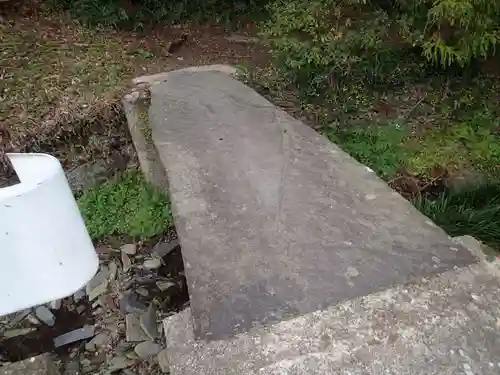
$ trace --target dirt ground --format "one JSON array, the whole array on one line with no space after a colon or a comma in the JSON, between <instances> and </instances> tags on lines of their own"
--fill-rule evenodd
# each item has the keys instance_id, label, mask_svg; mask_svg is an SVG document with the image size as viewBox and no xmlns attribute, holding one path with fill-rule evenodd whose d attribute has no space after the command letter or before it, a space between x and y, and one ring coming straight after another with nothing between
<instances>
[{"instance_id":1,"label":"dirt ground","mask_svg":"<svg viewBox=\"0 0 500 375\"><path fill-rule=\"evenodd\" d=\"M66 14L54 14L35 3L28 3L17 9L4 9L0 29L0 124L8 129L11 136L9 151L36 152L50 152L60 158L67 167L94 157L96 153L106 154L126 143L127 135L123 133L124 118L121 108L120 99L129 86L132 78L139 75L152 74L193 65L220 63L229 64L263 64L268 60L264 46L250 42L232 42L226 38L235 34L245 37L253 35L253 26L249 25L237 31L230 31L218 26L184 24L136 32L118 31L109 29L89 30L71 21ZM189 34L186 42L173 56L167 53L170 43L185 33Z\"/></svg>"}]
</instances>

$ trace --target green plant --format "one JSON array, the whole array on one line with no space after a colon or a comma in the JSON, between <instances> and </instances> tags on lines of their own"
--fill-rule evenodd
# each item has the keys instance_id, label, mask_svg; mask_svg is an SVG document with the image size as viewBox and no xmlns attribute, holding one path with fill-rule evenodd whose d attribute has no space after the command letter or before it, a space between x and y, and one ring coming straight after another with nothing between
<instances>
[{"instance_id":1,"label":"green plant","mask_svg":"<svg viewBox=\"0 0 500 375\"><path fill-rule=\"evenodd\" d=\"M499 1L481 0L438 0L430 3L423 0L418 1L398 0L399 7L402 11L399 21L405 31L404 37L414 44L422 47L424 56L431 61L447 66L457 63L462 66L469 64L474 58L485 58L495 53L496 48L500 41L500 32L498 26L500 19L500 5Z\"/></svg>"},{"instance_id":2,"label":"green plant","mask_svg":"<svg viewBox=\"0 0 500 375\"><path fill-rule=\"evenodd\" d=\"M332 127L324 129L325 135L332 141L336 143L344 150L360 162L367 165L372 169L381 177L387 179L394 177L398 171L404 168L408 155L403 142L407 134L404 128L395 123L389 123L384 125L368 127Z\"/></svg>"},{"instance_id":3,"label":"green plant","mask_svg":"<svg viewBox=\"0 0 500 375\"><path fill-rule=\"evenodd\" d=\"M67 10L72 17L87 25L93 26L98 25L125 28L141 28L161 22L178 22L186 20L207 21L212 21L224 23L231 23L236 21L244 15L255 18L261 14L268 0L234 0L230 2L221 0L196 0L192 1L182 0L140 0L134 1L112 0L49 0L51 5L57 9Z\"/></svg>"},{"instance_id":4,"label":"green plant","mask_svg":"<svg viewBox=\"0 0 500 375\"><path fill-rule=\"evenodd\" d=\"M428 129L413 147L414 151L408 159L408 167L412 173L422 174L437 165L453 170L468 169L494 174L498 172L500 165L500 138L498 134L499 121L493 114L485 110L469 112L458 121L451 122L445 126Z\"/></svg>"},{"instance_id":5,"label":"green plant","mask_svg":"<svg viewBox=\"0 0 500 375\"><path fill-rule=\"evenodd\" d=\"M440 196L436 199L431 199L420 196L415 198L412 202L418 210L431 219L451 236L471 235L475 237L493 248L500 249L500 181L489 181L478 184L467 185L457 188L452 188L448 189Z\"/></svg>"},{"instance_id":6,"label":"green plant","mask_svg":"<svg viewBox=\"0 0 500 375\"><path fill-rule=\"evenodd\" d=\"M134 170L129 170L96 187L85 192L77 201L85 221L88 231L93 239L99 239L115 235L119 236L124 235L144 239L164 232L173 225L169 200L161 191L147 183L139 172Z\"/></svg>"}]
</instances>

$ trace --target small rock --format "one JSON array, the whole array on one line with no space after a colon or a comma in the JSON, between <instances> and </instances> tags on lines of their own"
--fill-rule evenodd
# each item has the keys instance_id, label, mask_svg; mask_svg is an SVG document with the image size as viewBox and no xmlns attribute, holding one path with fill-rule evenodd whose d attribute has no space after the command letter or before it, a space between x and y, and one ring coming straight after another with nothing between
<instances>
[{"instance_id":1,"label":"small rock","mask_svg":"<svg viewBox=\"0 0 500 375\"><path fill-rule=\"evenodd\" d=\"M131 351L127 353L126 352L125 357L127 357L129 359L135 360L139 359L138 355L133 351Z\"/></svg>"},{"instance_id":2,"label":"small rock","mask_svg":"<svg viewBox=\"0 0 500 375\"><path fill-rule=\"evenodd\" d=\"M120 302L120 311L124 314L131 313L135 313L142 314L147 312L148 308L145 304L140 301L135 293L126 293L121 297Z\"/></svg>"},{"instance_id":3,"label":"small rock","mask_svg":"<svg viewBox=\"0 0 500 375\"><path fill-rule=\"evenodd\" d=\"M157 314L156 310L153 305L150 305L147 312L141 315L139 320L140 322L140 326L149 338L153 340L159 336L159 333L157 321Z\"/></svg>"},{"instance_id":4,"label":"small rock","mask_svg":"<svg viewBox=\"0 0 500 375\"><path fill-rule=\"evenodd\" d=\"M91 291L99 286L105 282L106 282L108 277L109 271L107 267L103 266L101 269L87 285L86 288L86 295L90 295Z\"/></svg>"},{"instance_id":5,"label":"small rock","mask_svg":"<svg viewBox=\"0 0 500 375\"><path fill-rule=\"evenodd\" d=\"M118 266L117 265L113 260L112 262L110 262L108 266L109 270L108 280L111 281L115 280L117 275Z\"/></svg>"},{"instance_id":6,"label":"small rock","mask_svg":"<svg viewBox=\"0 0 500 375\"><path fill-rule=\"evenodd\" d=\"M43 306L38 306L35 310L35 314L38 319L46 325L51 327L55 325L55 317L53 313L45 306L41 305Z\"/></svg>"},{"instance_id":7,"label":"small rock","mask_svg":"<svg viewBox=\"0 0 500 375\"><path fill-rule=\"evenodd\" d=\"M40 326L41 324L40 320L33 314L29 314L26 318L27 322L28 321L35 326Z\"/></svg>"},{"instance_id":8,"label":"small rock","mask_svg":"<svg viewBox=\"0 0 500 375\"><path fill-rule=\"evenodd\" d=\"M85 190L97 185L100 183L105 181L119 170L123 170L127 164L123 157L115 157L111 158L93 160L73 168L66 173L67 179L72 191L77 192Z\"/></svg>"},{"instance_id":9,"label":"small rock","mask_svg":"<svg viewBox=\"0 0 500 375\"><path fill-rule=\"evenodd\" d=\"M134 344L129 342L123 341L121 341L116 345L115 352L121 355L125 355L126 352L130 351L133 347Z\"/></svg>"},{"instance_id":10,"label":"small rock","mask_svg":"<svg viewBox=\"0 0 500 375\"><path fill-rule=\"evenodd\" d=\"M137 375L136 373L128 369L123 369L122 372L123 375Z\"/></svg>"},{"instance_id":11,"label":"small rock","mask_svg":"<svg viewBox=\"0 0 500 375\"><path fill-rule=\"evenodd\" d=\"M155 245L152 251L152 253L155 257L159 258L163 258L164 257L174 250L180 247L180 243L178 239L177 239L167 242L160 242Z\"/></svg>"},{"instance_id":12,"label":"small rock","mask_svg":"<svg viewBox=\"0 0 500 375\"><path fill-rule=\"evenodd\" d=\"M85 345L86 350L90 351L94 351L99 348L102 347L106 346L110 343L109 336L108 334L102 332L98 334L95 337Z\"/></svg>"},{"instance_id":13,"label":"small rock","mask_svg":"<svg viewBox=\"0 0 500 375\"><path fill-rule=\"evenodd\" d=\"M121 259L123 266L123 272L128 272L131 267L132 263L128 255L124 252L122 252L121 255Z\"/></svg>"},{"instance_id":14,"label":"small rock","mask_svg":"<svg viewBox=\"0 0 500 375\"><path fill-rule=\"evenodd\" d=\"M86 309L85 305L79 305L76 309L76 311L79 312L77 313L81 315Z\"/></svg>"},{"instance_id":15,"label":"small rock","mask_svg":"<svg viewBox=\"0 0 500 375\"><path fill-rule=\"evenodd\" d=\"M167 349L164 349L158 354L157 359L159 366L162 372L166 374L170 372L170 364Z\"/></svg>"},{"instance_id":16,"label":"small rock","mask_svg":"<svg viewBox=\"0 0 500 375\"><path fill-rule=\"evenodd\" d=\"M89 301L93 301L94 300L100 296L107 292L109 283L108 280L104 280L103 282L88 292Z\"/></svg>"},{"instance_id":17,"label":"small rock","mask_svg":"<svg viewBox=\"0 0 500 375\"><path fill-rule=\"evenodd\" d=\"M62 300L55 300L57 301L52 301L50 304L50 308L53 310L59 310L62 304Z\"/></svg>"},{"instance_id":18,"label":"small rock","mask_svg":"<svg viewBox=\"0 0 500 375\"><path fill-rule=\"evenodd\" d=\"M15 314L12 319L8 322L10 326L14 326L20 323L21 321L29 316L31 311L30 309L26 309L15 313Z\"/></svg>"},{"instance_id":19,"label":"small rock","mask_svg":"<svg viewBox=\"0 0 500 375\"><path fill-rule=\"evenodd\" d=\"M137 251L137 247L136 244L125 244L119 249L123 252L129 255L135 255Z\"/></svg>"},{"instance_id":20,"label":"small rock","mask_svg":"<svg viewBox=\"0 0 500 375\"><path fill-rule=\"evenodd\" d=\"M138 288L134 291L138 294L144 297L148 297L149 295L149 291L144 288Z\"/></svg>"},{"instance_id":21,"label":"small rock","mask_svg":"<svg viewBox=\"0 0 500 375\"><path fill-rule=\"evenodd\" d=\"M140 359L146 359L153 356L158 354L162 349L162 347L158 344L152 341L146 341L137 345L134 350Z\"/></svg>"},{"instance_id":22,"label":"small rock","mask_svg":"<svg viewBox=\"0 0 500 375\"><path fill-rule=\"evenodd\" d=\"M94 336L94 326L84 326L84 327L71 331L54 338L54 347L56 348L75 342L87 339Z\"/></svg>"},{"instance_id":23,"label":"small rock","mask_svg":"<svg viewBox=\"0 0 500 375\"><path fill-rule=\"evenodd\" d=\"M156 284L158 288L162 292L167 290L173 287L174 287L178 286L173 282L169 281L157 281Z\"/></svg>"},{"instance_id":24,"label":"small rock","mask_svg":"<svg viewBox=\"0 0 500 375\"><path fill-rule=\"evenodd\" d=\"M22 336L26 335L36 330L36 328L35 327L32 327L28 328L24 328L14 329L8 330L3 333L3 336L7 338L11 338L15 337Z\"/></svg>"},{"instance_id":25,"label":"small rock","mask_svg":"<svg viewBox=\"0 0 500 375\"><path fill-rule=\"evenodd\" d=\"M131 288L134 285L135 281L131 279L127 279L122 282L122 290L126 291L127 290Z\"/></svg>"},{"instance_id":26,"label":"small rock","mask_svg":"<svg viewBox=\"0 0 500 375\"><path fill-rule=\"evenodd\" d=\"M128 314L125 321L126 327L126 340L129 342L139 342L146 341L149 339L145 332L142 329L140 324L139 319L136 315L132 314Z\"/></svg>"},{"instance_id":27,"label":"small rock","mask_svg":"<svg viewBox=\"0 0 500 375\"><path fill-rule=\"evenodd\" d=\"M107 371L112 372L124 369L133 365L135 362L125 357L113 357L109 362Z\"/></svg>"},{"instance_id":28,"label":"small rock","mask_svg":"<svg viewBox=\"0 0 500 375\"><path fill-rule=\"evenodd\" d=\"M80 290L76 292L73 295L73 299L76 303L77 302L85 296L86 294L84 290Z\"/></svg>"},{"instance_id":29,"label":"small rock","mask_svg":"<svg viewBox=\"0 0 500 375\"><path fill-rule=\"evenodd\" d=\"M154 270L160 268L162 264L160 259L156 258L152 258L154 259L149 259L144 262L143 264L145 268Z\"/></svg>"}]
</instances>

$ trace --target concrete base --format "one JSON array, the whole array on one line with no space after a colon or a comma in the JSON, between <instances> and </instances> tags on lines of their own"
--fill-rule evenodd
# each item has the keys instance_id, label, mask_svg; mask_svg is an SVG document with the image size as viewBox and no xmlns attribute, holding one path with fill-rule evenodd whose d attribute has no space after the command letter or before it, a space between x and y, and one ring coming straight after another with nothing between
<instances>
[{"instance_id":1,"label":"concrete base","mask_svg":"<svg viewBox=\"0 0 500 375\"><path fill-rule=\"evenodd\" d=\"M147 116L158 161L167 172L175 221L181 243L192 308L166 320L167 352L162 353L163 366L170 364L171 375L271 375L360 374L491 375L500 373L500 301L499 264L485 262L478 243L468 237L454 241L378 178L370 169L358 163L333 144L302 123L292 118L230 75L210 68L196 68L136 80L148 86L150 104Z\"/></svg>"},{"instance_id":2,"label":"concrete base","mask_svg":"<svg viewBox=\"0 0 500 375\"><path fill-rule=\"evenodd\" d=\"M381 292L353 299L327 309L314 312L264 328L257 328L228 340L206 342L195 339L190 309L165 320L165 331L172 375L320 375L343 374L356 375L374 374L457 375L495 375L500 373L500 263L483 263L454 270L404 286L400 285Z\"/></svg>"},{"instance_id":3,"label":"concrete base","mask_svg":"<svg viewBox=\"0 0 500 375\"><path fill-rule=\"evenodd\" d=\"M170 72L163 80L150 86L151 102L149 117L154 145L167 172L176 226L181 243L195 324L195 333L200 339L217 340L228 338L258 325L266 325L326 308L337 303L385 289L395 284L403 283L476 262L464 247L452 243L448 236L373 173L309 127L286 114L246 85L219 71L183 71Z\"/></svg>"}]
</instances>

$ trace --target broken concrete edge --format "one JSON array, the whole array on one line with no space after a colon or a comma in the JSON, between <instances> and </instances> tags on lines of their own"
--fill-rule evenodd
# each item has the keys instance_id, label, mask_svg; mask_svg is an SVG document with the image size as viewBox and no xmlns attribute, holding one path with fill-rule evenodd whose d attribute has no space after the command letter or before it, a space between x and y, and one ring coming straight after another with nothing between
<instances>
[{"instance_id":1,"label":"broken concrete edge","mask_svg":"<svg viewBox=\"0 0 500 375\"><path fill-rule=\"evenodd\" d=\"M229 65L219 64L212 65L195 66L152 75L141 76L133 79L132 82L134 86L129 93L125 95L122 101L129 129L138 158L141 170L144 175L146 180L161 189L168 189L168 181L165 170L159 157L158 152L152 138L152 133L148 118L150 102L150 93L149 88L151 85L163 82L167 80L170 73L175 72L193 72L214 71L221 72L236 77L239 72L237 68Z\"/></svg>"},{"instance_id":2,"label":"broken concrete edge","mask_svg":"<svg viewBox=\"0 0 500 375\"><path fill-rule=\"evenodd\" d=\"M332 370L343 366L344 359L352 362L354 373L366 363L356 365L358 351L366 346L373 347L374 358L367 359L368 363L384 361L379 371L368 373L401 372L407 367L390 367L407 365L401 358L411 358L413 347L442 344L451 330L459 330L452 340L461 341L471 328L498 331L500 291L500 262L498 258L487 260L481 250L483 244L469 235L452 239L466 246L472 253L480 258L479 263L449 271L405 285L397 285L384 291L342 302L337 305L268 326L260 326L227 340L212 341L196 340L193 329L193 321L190 307L163 320L167 347L166 352L172 375L219 374L229 375L252 374L322 374L327 372L311 372L305 363L312 358L319 359ZM476 353L472 353L478 343L471 343L460 348L460 357L475 358ZM429 347L427 351L415 352L415 363L426 361L421 357L437 355ZM407 347L410 353L402 353L400 358L392 359L388 353L404 352ZM483 332L475 332L475 340L484 340ZM450 354L457 346L457 342L450 342ZM288 373L290 365L297 371L297 366L302 371ZM456 311L457 305L465 311ZM500 353L488 353L494 357ZM382 323L388 316L390 321ZM471 365L478 367L480 362ZM439 374L431 371L427 373ZM490 373L478 371L482 374Z\"/></svg>"},{"instance_id":3,"label":"broken concrete edge","mask_svg":"<svg viewBox=\"0 0 500 375\"><path fill-rule=\"evenodd\" d=\"M130 133L138 158L140 167L146 180L155 186L163 190L168 187L168 182L165 170L161 162L151 136L151 127L149 126L148 115L150 102L149 89L147 85L137 85L132 91L125 95L122 101Z\"/></svg>"},{"instance_id":4,"label":"broken concrete edge","mask_svg":"<svg viewBox=\"0 0 500 375\"><path fill-rule=\"evenodd\" d=\"M237 68L229 65L221 64L215 64L211 65L195 66L165 72L156 74L137 77L132 80L133 85L146 84L150 85L163 82L167 80L170 73L175 72L219 72L227 74L231 76L237 76L239 72Z\"/></svg>"}]
</instances>

